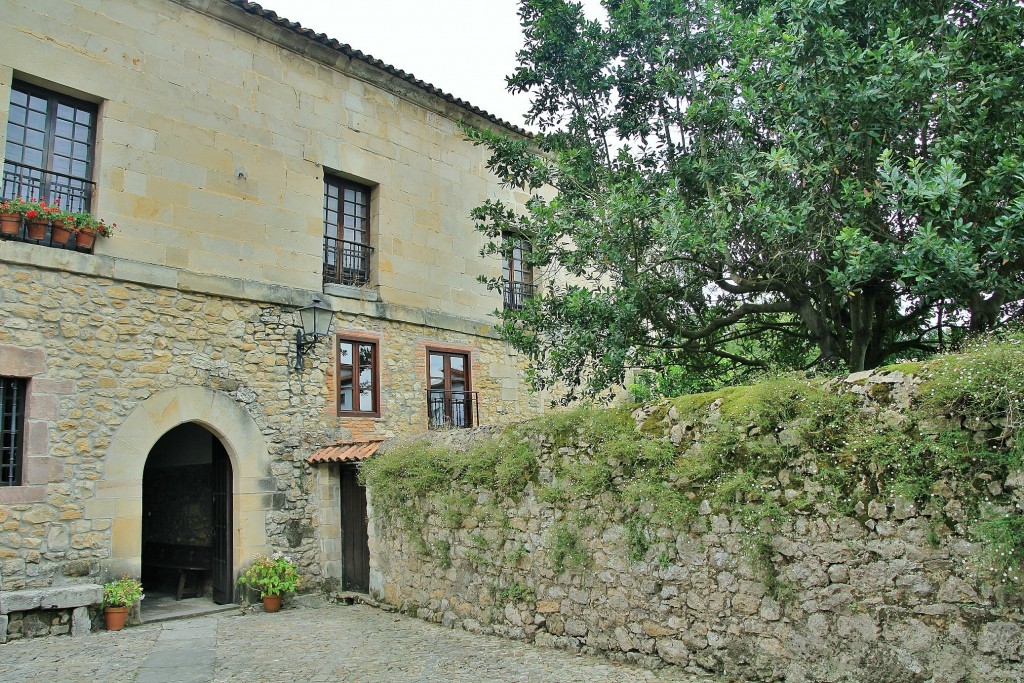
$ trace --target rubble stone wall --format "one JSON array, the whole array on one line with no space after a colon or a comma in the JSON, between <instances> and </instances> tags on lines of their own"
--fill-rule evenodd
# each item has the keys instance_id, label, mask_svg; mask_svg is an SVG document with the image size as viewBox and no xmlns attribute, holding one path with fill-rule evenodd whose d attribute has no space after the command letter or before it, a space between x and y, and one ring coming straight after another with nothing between
<instances>
[{"instance_id":1,"label":"rubble stone wall","mask_svg":"<svg viewBox=\"0 0 1024 683\"><path fill-rule=\"evenodd\" d=\"M269 454L269 463L254 484L255 509L236 506L236 528L266 540L265 550L284 550L298 560L312 587L334 580L340 567L337 486L322 486L319 471L304 461L316 448L345 439L415 433L427 430L425 351L427 345L459 345L472 355L474 389L480 392L481 420L491 422L539 410L539 398L529 398L519 387L518 362L496 338L339 311L335 330L358 330L379 335L383 411L380 419L338 417L334 408L334 344L322 342L307 358L303 372L294 371L294 306L240 299L74 272L68 264L46 261L53 251L32 245L0 244L5 254L26 253L54 268L0 260L0 361L2 374L29 373L28 450L32 462L25 486L0 488L0 592L101 580L115 543L140 533L141 482L121 498L132 504L107 505L100 494L120 483L107 457L119 428L148 399L179 388L201 387L229 399L253 420ZM212 431L223 430L220 414L201 415ZM13 366L10 359L28 358L29 371ZM252 557L237 557L235 571ZM241 461L254 456L246 452L234 454Z\"/></svg>"},{"instance_id":2,"label":"rubble stone wall","mask_svg":"<svg viewBox=\"0 0 1024 683\"><path fill-rule=\"evenodd\" d=\"M768 531L766 552L772 567L770 581L751 546L756 540L739 516L724 513L704 501L689 528L659 528L643 556L631 556L629 516L606 493L569 510L548 499L555 458L569 456L585 462L591 452L585 437L569 447L541 443L539 476L516 501L490 491L453 487L453 491L420 502L425 521L420 529L401 516L375 510L371 524L372 589L383 600L419 617L451 626L659 667L667 665L744 680L779 681L1003 682L1024 680L1024 625L1019 602L985 572L984 551L956 521L958 501L951 497L944 511L882 496L858 505L852 513L841 514L812 479L794 485L784 470L775 484L783 497L807 496L807 505ZM882 394L906 406L917 381L898 372L855 375L844 384L867 401ZM660 423L663 434L680 444L701 434L671 409ZM435 443L459 451L488 436L484 434L438 435ZM1022 501L1024 478L1018 474L990 484ZM466 496L473 503L453 525L447 496ZM654 405L634 414L640 423L656 410ZM999 430L992 424L973 427Z\"/></svg>"}]
</instances>

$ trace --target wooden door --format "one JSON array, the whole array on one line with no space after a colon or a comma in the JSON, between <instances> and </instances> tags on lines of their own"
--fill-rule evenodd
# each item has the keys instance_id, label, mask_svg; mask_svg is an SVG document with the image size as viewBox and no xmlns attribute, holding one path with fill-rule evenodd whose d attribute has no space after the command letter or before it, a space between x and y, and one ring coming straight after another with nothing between
<instances>
[{"instance_id":1,"label":"wooden door","mask_svg":"<svg viewBox=\"0 0 1024 683\"><path fill-rule=\"evenodd\" d=\"M341 465L341 499L343 568L342 585L344 590L368 592L369 586L369 564L368 527L366 489L358 482L358 469L351 465Z\"/></svg>"},{"instance_id":2,"label":"wooden door","mask_svg":"<svg viewBox=\"0 0 1024 683\"><path fill-rule=\"evenodd\" d=\"M232 471L230 461L224 448L218 439L214 436L213 441L212 476L213 482L213 533L212 566L213 600L220 605L232 602L234 597L233 592L234 582L232 560Z\"/></svg>"}]
</instances>

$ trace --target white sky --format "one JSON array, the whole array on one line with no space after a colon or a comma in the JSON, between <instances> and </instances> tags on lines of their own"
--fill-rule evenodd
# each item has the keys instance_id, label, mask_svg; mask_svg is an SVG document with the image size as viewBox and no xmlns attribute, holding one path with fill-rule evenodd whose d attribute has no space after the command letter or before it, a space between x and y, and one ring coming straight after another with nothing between
<instances>
[{"instance_id":1,"label":"white sky","mask_svg":"<svg viewBox=\"0 0 1024 683\"><path fill-rule=\"evenodd\" d=\"M257 0L263 8L360 50L516 125L524 125L523 117L529 106L528 95L514 96L507 92L504 78L514 71L516 64L515 54L522 46L517 0ZM599 0L583 0L589 11L596 14L600 6Z\"/></svg>"}]
</instances>

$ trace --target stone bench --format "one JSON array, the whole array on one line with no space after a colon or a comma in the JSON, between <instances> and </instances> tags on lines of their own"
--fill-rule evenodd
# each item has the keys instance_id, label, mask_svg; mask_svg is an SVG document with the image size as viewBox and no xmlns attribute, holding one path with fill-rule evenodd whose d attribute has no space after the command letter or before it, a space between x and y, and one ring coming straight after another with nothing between
<instances>
[{"instance_id":1,"label":"stone bench","mask_svg":"<svg viewBox=\"0 0 1024 683\"><path fill-rule=\"evenodd\" d=\"M101 604L103 600L103 586L98 584L80 584L66 586L10 591L0 591L0 643L5 643L7 638L8 614L15 612L29 612L40 609L49 610L72 609L71 626L71 636L86 635L91 631L91 623L88 612L88 606Z\"/></svg>"}]
</instances>

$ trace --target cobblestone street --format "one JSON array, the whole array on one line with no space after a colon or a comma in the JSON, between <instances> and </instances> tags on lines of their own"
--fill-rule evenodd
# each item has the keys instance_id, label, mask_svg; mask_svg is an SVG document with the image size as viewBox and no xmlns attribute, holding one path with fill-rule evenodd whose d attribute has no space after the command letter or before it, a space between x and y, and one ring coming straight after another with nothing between
<instances>
[{"instance_id":1,"label":"cobblestone street","mask_svg":"<svg viewBox=\"0 0 1024 683\"><path fill-rule=\"evenodd\" d=\"M216 681L298 681L302 683L389 683L447 681L471 683L501 682L616 683L675 681L682 683L711 683L711 679L688 677L677 672L655 672L507 640L445 629L416 619L357 605L290 609L276 614L227 612L214 615L133 627L121 632L100 631L80 638L58 637L14 641L0 647L0 680L47 683L111 680L145 683L184 683Z\"/></svg>"}]
</instances>

